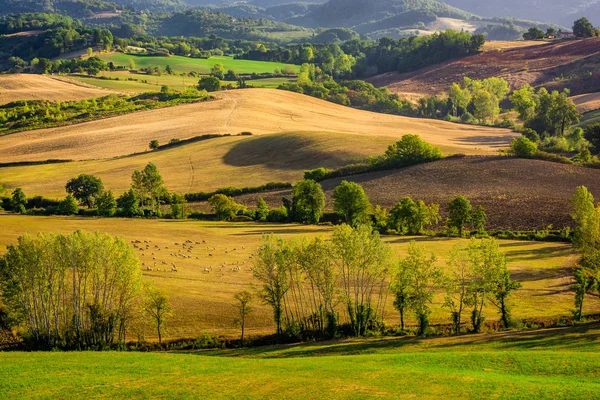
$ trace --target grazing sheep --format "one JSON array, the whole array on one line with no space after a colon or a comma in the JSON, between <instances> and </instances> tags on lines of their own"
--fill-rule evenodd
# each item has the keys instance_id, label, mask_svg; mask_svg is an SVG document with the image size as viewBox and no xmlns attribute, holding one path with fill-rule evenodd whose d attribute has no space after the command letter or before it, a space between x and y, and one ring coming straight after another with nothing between
<instances>
[{"instance_id":1,"label":"grazing sheep","mask_svg":"<svg viewBox=\"0 0 600 400\"><path fill-rule=\"evenodd\" d=\"M204 273L210 273L210 270L208 268L204 268Z\"/></svg>"}]
</instances>

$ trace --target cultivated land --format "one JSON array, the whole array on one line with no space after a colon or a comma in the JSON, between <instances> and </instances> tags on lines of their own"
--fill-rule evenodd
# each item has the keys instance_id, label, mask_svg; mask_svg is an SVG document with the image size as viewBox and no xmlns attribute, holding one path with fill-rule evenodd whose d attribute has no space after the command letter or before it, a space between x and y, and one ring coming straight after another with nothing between
<instances>
[{"instance_id":1,"label":"cultivated land","mask_svg":"<svg viewBox=\"0 0 600 400\"><path fill-rule=\"evenodd\" d=\"M15 74L5 74L0 76L0 105L15 101L24 100L46 100L53 101L80 100L97 97L101 97L110 93L110 92L96 88L59 80L49 76L41 75Z\"/></svg>"},{"instance_id":2,"label":"cultivated land","mask_svg":"<svg viewBox=\"0 0 600 400\"><path fill-rule=\"evenodd\" d=\"M69 75L68 78L84 84L96 86L100 88L122 92L132 92L137 93L153 91L159 91L163 85L169 86L169 88L177 90L182 90L190 86L195 87L200 79L187 76L164 75L156 76L134 73L127 71L102 71L98 76L114 78L109 80L81 75ZM282 78L266 78L264 79L246 80L246 84L255 87L276 88L282 84L296 82L296 78ZM237 88L238 83L231 81L222 81L223 85L230 84ZM115 78L119 78L118 82Z\"/></svg>"},{"instance_id":3,"label":"cultivated land","mask_svg":"<svg viewBox=\"0 0 600 400\"><path fill-rule=\"evenodd\" d=\"M445 92L453 82L462 82L465 75L475 79L481 79L493 76L505 78L512 88L517 88L526 83L536 86L545 86L550 89L570 88L574 95L596 91L600 91L600 37L581 40L568 40L539 43L526 47L495 51L488 51L481 54L435 65L408 73L386 73L367 80L375 85L387 87L393 92L411 99L418 97L429 96Z\"/></svg>"},{"instance_id":4,"label":"cultivated land","mask_svg":"<svg viewBox=\"0 0 600 400\"><path fill-rule=\"evenodd\" d=\"M143 271L143 279L154 283L168 292L174 308L174 317L170 320L167 332L168 338L197 337L204 331L236 338L239 332L232 323L235 317L234 294L244 289L256 290L258 282L254 280L250 269L254 261L253 254L260 245L263 234L271 232L286 239L300 236L309 237L317 235L327 237L331 231L330 227L247 223L227 223L163 220L140 220L18 216L0 213L0 252L4 252L4 245L16 243L17 237L26 233L35 234L40 231L69 233L76 230L97 231L122 236L128 241L137 240L148 240L149 249L135 251L146 265L152 266L154 256L158 265L151 271ZM561 316L569 316L573 307L572 270L577 257L569 244L514 241L500 241L501 250L506 254L513 279L522 282L524 286L511 297L514 318L533 320L543 323L555 321ZM405 256L410 241L414 239L438 255L438 264L443 268L453 246L465 239L384 237L398 256ZM255 302L256 312L251 315L247 326L251 335L272 333L274 328L270 308ZM434 324L449 324L449 311L441 308L444 295L440 292L435 296L431 319ZM388 296L385 320L390 324L397 324L399 318L392 305L392 296ZM600 307L598 299L587 296L584 312L591 313ZM489 306L485 312L487 323L495 323L499 317L497 311ZM180 245L186 240L194 241L193 249L189 252ZM178 273L170 272L172 261L177 265ZM232 272L232 266L241 266L241 272ZM151 340L154 334L148 329L145 336ZM411 315L409 319L410 326L415 322ZM205 274L204 269L211 267L211 272Z\"/></svg>"},{"instance_id":5,"label":"cultivated land","mask_svg":"<svg viewBox=\"0 0 600 400\"><path fill-rule=\"evenodd\" d=\"M208 396L214 398L274 398L305 399L308 392L314 398L341 399L370 398L418 398L422 399L465 398L597 399L600 386L597 380L600 328L596 325L534 332L463 336L448 338L403 338L379 340L354 340L262 348L245 351L204 351L187 354L74 352L70 353L0 353L0 396L8 398L29 398L34 392L36 397L65 398L75 391L86 398L194 398Z\"/></svg>"},{"instance_id":6,"label":"cultivated land","mask_svg":"<svg viewBox=\"0 0 600 400\"><path fill-rule=\"evenodd\" d=\"M102 179L106 187L120 193L129 189L132 174L135 169L142 169L149 162L156 163L168 189L178 193L210 191L227 186L241 187L258 186L273 181L293 182L302 179L304 170L321 166L336 168L376 154L382 154L393 139L386 137L372 137L361 135L339 134L324 132L299 132L256 136L220 137L167 149L112 159L0 168L0 181L8 188L21 187L25 192L60 198L65 196L64 185L69 179L85 172L96 175Z\"/></svg>"},{"instance_id":7,"label":"cultivated land","mask_svg":"<svg viewBox=\"0 0 600 400\"><path fill-rule=\"evenodd\" d=\"M440 204L442 215L446 214L446 204L455 197L461 195L470 199L473 204L482 204L488 216L488 228L516 230L544 229L550 226L559 230L572 224L570 200L578 186L585 185L596 197L600 196L600 170L578 166L561 164L551 162L503 157L478 157L450 158L443 160L400 169L346 177L342 179L359 183L364 188L372 203L389 208L406 196ZM291 191L279 191L238 197L238 201L250 205L255 205L258 196L262 196L265 200L275 206L280 206L282 196L289 197ZM330 209L333 189L340 183L342 178L321 182L327 195Z\"/></svg>"},{"instance_id":8,"label":"cultivated land","mask_svg":"<svg viewBox=\"0 0 600 400\"><path fill-rule=\"evenodd\" d=\"M164 70L168 64L175 71L188 73L193 71L202 74L209 74L214 65L218 63L222 64L226 71L231 70L239 74L264 73L272 73L276 68L280 70L291 64L246 60L237 60L229 56L215 56L207 59L193 58L178 56L163 57L136 55L120 53L112 53L98 56L105 62L113 62L115 66L122 66L129 67L129 61L133 60L135 64L136 68L159 67ZM300 67L295 65L291 65L299 72Z\"/></svg>"},{"instance_id":9,"label":"cultivated land","mask_svg":"<svg viewBox=\"0 0 600 400\"><path fill-rule=\"evenodd\" d=\"M443 121L387 115L354 109L292 92L268 89L247 89L217 93L218 100L135 113L71 126L23 132L0 137L0 159L4 162L39 161L51 159L67 159L76 160L109 158L145 151L150 140L156 139L165 144L173 138L186 139L204 134L235 134L245 131L258 135L287 132L334 132L363 135L370 138L389 138L390 143L406 134L417 134L424 140L440 147L446 153L489 154L507 146L516 134L506 129L456 124Z\"/></svg>"}]
</instances>

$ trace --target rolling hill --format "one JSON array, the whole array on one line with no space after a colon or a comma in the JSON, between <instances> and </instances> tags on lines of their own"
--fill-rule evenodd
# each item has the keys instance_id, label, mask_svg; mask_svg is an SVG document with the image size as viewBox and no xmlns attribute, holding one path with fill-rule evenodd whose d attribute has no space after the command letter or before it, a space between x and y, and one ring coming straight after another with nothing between
<instances>
[{"instance_id":1,"label":"rolling hill","mask_svg":"<svg viewBox=\"0 0 600 400\"><path fill-rule=\"evenodd\" d=\"M488 227L495 230L508 229L514 230L544 229L551 225L557 229L572 225L572 219L570 215L570 200L578 186L584 185L596 196L600 196L600 170L571 165L558 164L545 161L509 158L505 157L457 157L392 171L385 171L342 178L359 183L364 188L372 203L389 208L406 196L440 204L442 216L446 214L446 206L450 200L459 195L467 197L475 204L482 204L488 215ZM280 206L282 196L289 196L289 191L278 191L267 194L239 196L238 200L245 204L256 204L258 196L262 196L268 202L274 206ZM332 192L342 179L334 179L322 183L328 198L328 207L331 208L331 198Z\"/></svg>"},{"instance_id":2,"label":"rolling hill","mask_svg":"<svg viewBox=\"0 0 600 400\"><path fill-rule=\"evenodd\" d=\"M494 51L488 51L481 54L431 66L423 69L403 74L395 73L386 73L369 79L375 86L386 86L393 92L406 96L429 96L443 92L454 82L462 82L464 76L480 79L495 76L507 79L511 88L517 88L526 83L536 86L545 86L550 89L570 88L573 95L588 93L600 90L600 37L581 40L548 42L544 44L534 44L530 47L525 47Z\"/></svg>"},{"instance_id":3,"label":"rolling hill","mask_svg":"<svg viewBox=\"0 0 600 400\"><path fill-rule=\"evenodd\" d=\"M77 84L72 81L59 80L49 76L39 75L13 74L4 74L0 76L0 105L15 101L24 100L46 100L53 101L80 100L104 96L111 93L110 92L82 84Z\"/></svg>"},{"instance_id":4,"label":"rolling hill","mask_svg":"<svg viewBox=\"0 0 600 400\"><path fill-rule=\"evenodd\" d=\"M268 89L247 89L219 93L218 100L135 113L76 125L17 133L0 137L0 158L4 163L56 159L84 160L93 159L103 159L146 151L149 141L156 139L164 144L174 138L187 139L204 134L235 134L246 131L259 135L283 132L333 132L362 135L372 138L387 138L390 142L408 133L420 135L424 140L440 146L447 153L489 154L507 145L515 134L505 129L455 124L443 121L402 117L358 110L287 91Z\"/></svg>"}]
</instances>

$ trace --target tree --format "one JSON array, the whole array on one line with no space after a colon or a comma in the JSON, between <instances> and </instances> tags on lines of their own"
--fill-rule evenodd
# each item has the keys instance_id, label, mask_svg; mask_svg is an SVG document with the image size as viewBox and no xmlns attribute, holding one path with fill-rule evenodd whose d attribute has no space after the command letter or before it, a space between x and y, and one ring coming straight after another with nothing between
<instances>
[{"instance_id":1,"label":"tree","mask_svg":"<svg viewBox=\"0 0 600 400\"><path fill-rule=\"evenodd\" d=\"M69 235L39 234L35 236L26 235L19 238L17 244L9 246L3 262L0 262L0 290L2 302L11 318L24 329L24 333L37 347L45 349L60 348L77 350L90 349L100 350L110 346L116 341L124 342L128 323L132 317L141 282L141 270L139 260L130 245L122 239L103 234L78 231Z\"/></svg>"},{"instance_id":2,"label":"tree","mask_svg":"<svg viewBox=\"0 0 600 400\"><path fill-rule=\"evenodd\" d=\"M228 220L233 218L245 209L243 205L236 203L234 199L225 195L221 194L214 194L208 201L209 205L212 207L213 211L216 215L217 219L222 220Z\"/></svg>"},{"instance_id":3,"label":"tree","mask_svg":"<svg viewBox=\"0 0 600 400\"><path fill-rule=\"evenodd\" d=\"M501 322L505 329L509 329L511 320L510 315L510 309L507 302L508 298L513 291L518 289L522 286L520 282L512 281L510 273L506 267L505 261L497 278L494 284L493 290L495 301L492 301L494 305L498 308L500 314Z\"/></svg>"},{"instance_id":4,"label":"tree","mask_svg":"<svg viewBox=\"0 0 600 400\"><path fill-rule=\"evenodd\" d=\"M323 212L325 204L325 195L320 184L312 180L302 180L295 184L292 191L292 213L295 221L304 223L313 224L318 223Z\"/></svg>"},{"instance_id":5,"label":"tree","mask_svg":"<svg viewBox=\"0 0 600 400\"><path fill-rule=\"evenodd\" d=\"M67 192L73 195L76 199L89 208L91 208L94 204L95 199L103 192L104 188L101 179L92 175L82 174L68 181L65 187Z\"/></svg>"},{"instance_id":6,"label":"tree","mask_svg":"<svg viewBox=\"0 0 600 400\"><path fill-rule=\"evenodd\" d=\"M289 289L289 284L287 278L286 271L278 265L277 258L277 253L282 244L272 235L263 236L263 243L257 252L256 262L252 269L253 275L260 282L262 286L259 292L259 296L264 303L272 307L277 336L279 336L283 333L282 326L283 298Z\"/></svg>"},{"instance_id":7,"label":"tree","mask_svg":"<svg viewBox=\"0 0 600 400\"><path fill-rule=\"evenodd\" d=\"M467 249L467 253L469 268L469 282L468 295L466 300L466 304L472 307L471 320L474 332L479 333L485 319L483 316L483 309L488 300L497 293L499 282L506 268L506 260L504 254L501 253L498 245L494 239L483 239L479 240L473 239Z\"/></svg>"},{"instance_id":8,"label":"tree","mask_svg":"<svg viewBox=\"0 0 600 400\"><path fill-rule=\"evenodd\" d=\"M560 136L564 136L565 130L573 124L579 122L580 118L580 114L577 110L577 108L573 101L569 98L570 92L565 89L562 93L554 92L552 94L552 104L548 112L550 121L556 133Z\"/></svg>"},{"instance_id":9,"label":"tree","mask_svg":"<svg viewBox=\"0 0 600 400\"><path fill-rule=\"evenodd\" d=\"M525 40L536 40L543 39L547 36L546 35L542 30L536 27L530 27L529 30L522 35Z\"/></svg>"},{"instance_id":10,"label":"tree","mask_svg":"<svg viewBox=\"0 0 600 400\"><path fill-rule=\"evenodd\" d=\"M534 117L536 109L535 92L533 87L528 84L526 84L519 89L514 91L510 97L510 100L513 107L518 113L518 118L523 121L527 121Z\"/></svg>"},{"instance_id":11,"label":"tree","mask_svg":"<svg viewBox=\"0 0 600 400\"><path fill-rule=\"evenodd\" d=\"M335 188L333 193L334 205L334 211L341 217L343 221L352 226L355 226L366 223L370 220L371 205L367 196L362 187L358 183L350 182L343 180L340 185Z\"/></svg>"},{"instance_id":12,"label":"tree","mask_svg":"<svg viewBox=\"0 0 600 400\"><path fill-rule=\"evenodd\" d=\"M209 77L202 77L199 81L197 87L198 90L205 90L208 92L213 92L221 90L221 81L216 77L211 76Z\"/></svg>"},{"instance_id":13,"label":"tree","mask_svg":"<svg viewBox=\"0 0 600 400\"><path fill-rule=\"evenodd\" d=\"M433 300L433 295L435 290L441 281L441 272L439 268L435 266L436 258L433 253L428 256L425 247L416 244L413 240L408 247L408 256L400 261L400 269L406 269L410 279L410 287L412 296L411 303L412 308L415 312L419 327L418 334L423 336L426 332L429 324L430 305Z\"/></svg>"},{"instance_id":14,"label":"tree","mask_svg":"<svg viewBox=\"0 0 600 400\"><path fill-rule=\"evenodd\" d=\"M146 203L146 199L150 199L150 208L155 215L160 216L161 212L160 210L161 200L165 195L169 195L165 191L163 184L163 179L154 163L151 162L146 165L142 171L135 170L132 175L132 183L131 187L135 193L143 208Z\"/></svg>"},{"instance_id":15,"label":"tree","mask_svg":"<svg viewBox=\"0 0 600 400\"><path fill-rule=\"evenodd\" d=\"M145 292L144 309L153 322L157 332L159 345L161 345L167 318L171 315L171 308L169 298L165 292L152 286L147 286Z\"/></svg>"},{"instance_id":16,"label":"tree","mask_svg":"<svg viewBox=\"0 0 600 400\"><path fill-rule=\"evenodd\" d=\"M515 156L522 158L533 158L538 152L538 148L537 144L533 142L528 138L524 136L520 136L522 137L512 139L511 144L511 149Z\"/></svg>"},{"instance_id":17,"label":"tree","mask_svg":"<svg viewBox=\"0 0 600 400\"><path fill-rule=\"evenodd\" d=\"M165 68L165 72L170 75L174 74L173 73L173 71L170 65L167 64Z\"/></svg>"},{"instance_id":18,"label":"tree","mask_svg":"<svg viewBox=\"0 0 600 400\"><path fill-rule=\"evenodd\" d=\"M173 193L170 200L171 206L171 212L172 218L176 219L180 219L185 218L185 207L187 203L184 195Z\"/></svg>"},{"instance_id":19,"label":"tree","mask_svg":"<svg viewBox=\"0 0 600 400\"><path fill-rule=\"evenodd\" d=\"M394 229L398 232L415 235L421 234L425 226L439 223L439 205L435 204L427 205L421 200L415 202L409 197L405 197L390 210L388 220L388 227Z\"/></svg>"},{"instance_id":20,"label":"tree","mask_svg":"<svg viewBox=\"0 0 600 400\"><path fill-rule=\"evenodd\" d=\"M269 207L265 201L262 197L259 197L259 198L257 202L257 206L255 215L255 219L262 222L266 221L267 218L269 213Z\"/></svg>"},{"instance_id":21,"label":"tree","mask_svg":"<svg viewBox=\"0 0 600 400\"><path fill-rule=\"evenodd\" d=\"M216 63L211 69L211 76L212 76L220 80L223 80L225 75L225 70L224 66L220 63Z\"/></svg>"},{"instance_id":22,"label":"tree","mask_svg":"<svg viewBox=\"0 0 600 400\"><path fill-rule=\"evenodd\" d=\"M573 32L577 38L587 38L595 36L595 30L593 26L587 18L583 17L574 22L573 28Z\"/></svg>"},{"instance_id":23,"label":"tree","mask_svg":"<svg viewBox=\"0 0 600 400\"><path fill-rule=\"evenodd\" d=\"M471 224L474 230L479 233L485 233L485 228L487 219L487 215L484 209L481 205L477 205L477 207L472 211L471 216Z\"/></svg>"},{"instance_id":24,"label":"tree","mask_svg":"<svg viewBox=\"0 0 600 400\"><path fill-rule=\"evenodd\" d=\"M450 257L447 263L449 272L445 280L445 287L446 293L444 306L449 308L451 313L451 317L455 333L459 335L461 328L462 320L462 316L467 300L469 279L471 279L469 265L469 260L467 256L466 249L460 244L453 247Z\"/></svg>"},{"instance_id":25,"label":"tree","mask_svg":"<svg viewBox=\"0 0 600 400\"><path fill-rule=\"evenodd\" d=\"M550 38L551 39L556 37L556 29L552 27L548 27L546 33L546 38Z\"/></svg>"},{"instance_id":26,"label":"tree","mask_svg":"<svg viewBox=\"0 0 600 400\"><path fill-rule=\"evenodd\" d=\"M236 321L236 325L241 325L241 347L244 347L244 338L246 317L252 313L253 309L249 304L252 299L252 294L247 291L243 291L236 294L235 298L237 301L239 320Z\"/></svg>"},{"instance_id":27,"label":"tree","mask_svg":"<svg viewBox=\"0 0 600 400\"><path fill-rule=\"evenodd\" d=\"M117 203L118 207L122 210L123 215L127 217L132 217L140 215L139 204L139 200L134 189L130 189L124 193L118 198Z\"/></svg>"},{"instance_id":28,"label":"tree","mask_svg":"<svg viewBox=\"0 0 600 400\"><path fill-rule=\"evenodd\" d=\"M111 190L107 192L103 192L96 200L96 204L98 211L98 215L105 217L111 217L116 214L117 206L117 202Z\"/></svg>"},{"instance_id":29,"label":"tree","mask_svg":"<svg viewBox=\"0 0 600 400\"><path fill-rule=\"evenodd\" d=\"M401 331L405 331L405 315L408 310L411 309L413 300L412 287L411 285L413 280L411 275L412 271L407 263L401 262L397 266L395 275L394 276L390 288L394 296L394 300L393 304L400 315L400 323Z\"/></svg>"},{"instance_id":30,"label":"tree","mask_svg":"<svg viewBox=\"0 0 600 400\"><path fill-rule=\"evenodd\" d=\"M385 153L386 160L393 165L399 166L410 165L423 162L438 160L442 158L442 154L440 149L420 139L419 135L404 135L401 140L389 146Z\"/></svg>"},{"instance_id":31,"label":"tree","mask_svg":"<svg viewBox=\"0 0 600 400\"><path fill-rule=\"evenodd\" d=\"M499 107L498 102L491 93L485 90L481 89L474 94L473 99L474 113L475 117L479 119L481 123L483 123L489 120L493 123L497 117L500 111Z\"/></svg>"},{"instance_id":32,"label":"tree","mask_svg":"<svg viewBox=\"0 0 600 400\"><path fill-rule=\"evenodd\" d=\"M11 205L13 211L19 213L24 214L26 211L27 199L25 194L21 188L17 188L12 192Z\"/></svg>"},{"instance_id":33,"label":"tree","mask_svg":"<svg viewBox=\"0 0 600 400\"><path fill-rule=\"evenodd\" d=\"M596 153L600 151L600 123L595 123L597 124L593 124L587 125L584 129L584 135L585 139L589 141L594 147L596 149Z\"/></svg>"},{"instance_id":34,"label":"tree","mask_svg":"<svg viewBox=\"0 0 600 400\"><path fill-rule=\"evenodd\" d=\"M472 208L471 204L469 200L462 196L458 196L449 203L448 210L448 226L451 228L455 228L458 232L459 236L463 237L464 229L465 225L470 221L471 217L471 212Z\"/></svg>"},{"instance_id":35,"label":"tree","mask_svg":"<svg viewBox=\"0 0 600 400\"><path fill-rule=\"evenodd\" d=\"M334 228L332 240L334 260L342 283L342 297L349 319L350 327L354 335L361 336L365 334L369 325L375 323L379 318L383 319L384 308L383 303L385 289L389 287L388 276L391 265L391 250L381 239L378 232L372 230L371 226L362 225L354 229L345 224Z\"/></svg>"},{"instance_id":36,"label":"tree","mask_svg":"<svg viewBox=\"0 0 600 400\"><path fill-rule=\"evenodd\" d=\"M128 61L128 64L129 68L127 68L131 71L134 71L136 69L136 65L134 60L131 57Z\"/></svg>"},{"instance_id":37,"label":"tree","mask_svg":"<svg viewBox=\"0 0 600 400\"><path fill-rule=\"evenodd\" d=\"M150 141L149 146L150 149L153 150L157 150L160 146L159 141L155 139L155 140Z\"/></svg>"},{"instance_id":38,"label":"tree","mask_svg":"<svg viewBox=\"0 0 600 400\"><path fill-rule=\"evenodd\" d=\"M459 84L454 83L450 86L448 96L452 103L453 114L456 118L458 109L466 110L471 101L471 93L467 90L461 88Z\"/></svg>"},{"instance_id":39,"label":"tree","mask_svg":"<svg viewBox=\"0 0 600 400\"><path fill-rule=\"evenodd\" d=\"M65 215L73 215L78 214L79 210L76 200L72 194L68 194L58 205L57 210L60 214Z\"/></svg>"}]
</instances>

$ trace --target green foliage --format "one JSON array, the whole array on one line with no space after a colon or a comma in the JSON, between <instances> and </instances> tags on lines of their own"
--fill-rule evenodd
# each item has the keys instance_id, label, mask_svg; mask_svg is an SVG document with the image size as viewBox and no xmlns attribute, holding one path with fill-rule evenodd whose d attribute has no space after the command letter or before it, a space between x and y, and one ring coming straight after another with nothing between
<instances>
[{"instance_id":1,"label":"green foliage","mask_svg":"<svg viewBox=\"0 0 600 400\"><path fill-rule=\"evenodd\" d=\"M25 207L27 203L27 199L25 194L21 188L17 188L12 192L11 205L12 209L16 212L23 214L25 213Z\"/></svg>"},{"instance_id":2,"label":"green foliage","mask_svg":"<svg viewBox=\"0 0 600 400\"><path fill-rule=\"evenodd\" d=\"M448 219L447 223L449 228L456 229L458 233L462 238L466 224L471 221L471 216L472 206L469 200L462 196L458 196L449 203L448 208Z\"/></svg>"},{"instance_id":3,"label":"green foliage","mask_svg":"<svg viewBox=\"0 0 600 400\"><path fill-rule=\"evenodd\" d=\"M245 210L244 206L235 202L233 198L226 196L222 194L216 194L208 200L208 202L219 220L228 220L233 218L241 213Z\"/></svg>"},{"instance_id":4,"label":"green foliage","mask_svg":"<svg viewBox=\"0 0 600 400\"><path fill-rule=\"evenodd\" d=\"M543 39L546 37L546 33L542 30L537 27L531 27L527 32L522 35L525 40L536 40Z\"/></svg>"},{"instance_id":5,"label":"green foliage","mask_svg":"<svg viewBox=\"0 0 600 400\"><path fill-rule=\"evenodd\" d=\"M90 208L94 205L95 200L100 196L103 191L104 187L101 179L92 175L82 174L68 181L65 187L67 193L71 194L84 205Z\"/></svg>"},{"instance_id":6,"label":"green foliage","mask_svg":"<svg viewBox=\"0 0 600 400\"><path fill-rule=\"evenodd\" d=\"M511 149L514 154L518 157L525 158L532 158L536 155L538 151L537 144L533 142L524 136L517 138L513 139L511 143Z\"/></svg>"},{"instance_id":7,"label":"green foliage","mask_svg":"<svg viewBox=\"0 0 600 400\"><path fill-rule=\"evenodd\" d=\"M135 302L141 282L141 270L138 259L132 248L121 239L106 235L86 233L79 231L69 235L40 234L36 236L19 237L18 244L9 246L3 263L0 263L0 290L3 295L2 300L8 311L24 327L27 340L37 347L45 349L61 348L66 349L103 349L117 342L125 342L125 325L133 316ZM29 307L30 301L36 304L44 304L44 307Z\"/></svg>"},{"instance_id":8,"label":"green foliage","mask_svg":"<svg viewBox=\"0 0 600 400\"><path fill-rule=\"evenodd\" d=\"M67 125L130 113L135 111L155 109L206 100L211 98L205 91L187 90L181 93L177 92L159 93L147 93L131 96L117 95L113 94L100 98L77 101L52 102L48 101L18 101L0 106L0 121L4 122L0 127L0 135L28 130Z\"/></svg>"},{"instance_id":9,"label":"green foliage","mask_svg":"<svg viewBox=\"0 0 600 400\"><path fill-rule=\"evenodd\" d=\"M325 195L319 183L311 180L304 180L296 183L292 190L292 214L295 221L304 223L313 224L318 223L323 212L325 204Z\"/></svg>"},{"instance_id":10,"label":"green foliage","mask_svg":"<svg viewBox=\"0 0 600 400\"><path fill-rule=\"evenodd\" d=\"M305 171L304 174L304 179L307 180L313 180L317 182L320 182L326 179L332 171L333 170L321 167L319 168Z\"/></svg>"},{"instance_id":11,"label":"green foliage","mask_svg":"<svg viewBox=\"0 0 600 400\"><path fill-rule=\"evenodd\" d=\"M159 141L155 139L155 140L150 141L149 146L150 149L153 150L157 150L160 146Z\"/></svg>"},{"instance_id":12,"label":"green foliage","mask_svg":"<svg viewBox=\"0 0 600 400\"><path fill-rule=\"evenodd\" d=\"M584 129L584 136L586 140L590 142L590 143L596 150L596 152L600 152L600 122L595 124L587 125Z\"/></svg>"},{"instance_id":13,"label":"green foliage","mask_svg":"<svg viewBox=\"0 0 600 400\"><path fill-rule=\"evenodd\" d=\"M134 217L140 215L140 211L139 207L140 201L137 196L135 191L133 189L129 189L129 190L123 193L117 200L117 204L120 209L123 216L128 217Z\"/></svg>"},{"instance_id":14,"label":"green foliage","mask_svg":"<svg viewBox=\"0 0 600 400\"><path fill-rule=\"evenodd\" d=\"M342 219L346 223L352 226L356 226L367 223L370 219L371 205L367 196L362 187L358 183L350 182L343 180L340 185L335 188L333 194L334 206L334 210Z\"/></svg>"},{"instance_id":15,"label":"green foliage","mask_svg":"<svg viewBox=\"0 0 600 400\"><path fill-rule=\"evenodd\" d=\"M485 228L487 219L487 215L484 209L481 205L477 205L473 211L472 209L471 218L471 225L476 232L481 233L485 233Z\"/></svg>"},{"instance_id":16,"label":"green foliage","mask_svg":"<svg viewBox=\"0 0 600 400\"><path fill-rule=\"evenodd\" d=\"M257 204L255 215L255 219L262 222L266 221L269 214L269 208L267 204L263 198L259 197Z\"/></svg>"},{"instance_id":17,"label":"green foliage","mask_svg":"<svg viewBox=\"0 0 600 400\"><path fill-rule=\"evenodd\" d=\"M137 198L143 210L145 206L149 206L149 210L156 216L161 216L160 205L169 195L163 185L163 179L154 163L150 162L145 166L143 170L135 170L132 175L131 189L135 192Z\"/></svg>"},{"instance_id":18,"label":"green foliage","mask_svg":"<svg viewBox=\"0 0 600 400\"><path fill-rule=\"evenodd\" d=\"M207 77L202 77L199 81L197 86L198 90L204 90L207 92L213 92L221 90L221 82L219 78L214 76L211 76Z\"/></svg>"},{"instance_id":19,"label":"green foliage","mask_svg":"<svg viewBox=\"0 0 600 400\"><path fill-rule=\"evenodd\" d=\"M587 38L591 37L596 36L596 31L590 21L587 18L583 17L574 22L573 28L573 32L577 38Z\"/></svg>"},{"instance_id":20,"label":"green foliage","mask_svg":"<svg viewBox=\"0 0 600 400\"><path fill-rule=\"evenodd\" d=\"M77 202L75 198L72 194L68 194L59 204L57 208L58 213L64 215L74 215L78 214L79 210Z\"/></svg>"},{"instance_id":21,"label":"green foliage","mask_svg":"<svg viewBox=\"0 0 600 400\"><path fill-rule=\"evenodd\" d=\"M439 223L439 204L433 204L427 205L421 200L415 202L409 197L405 197L389 211L387 226L389 229L393 229L402 234L418 235L423 233L425 227Z\"/></svg>"},{"instance_id":22,"label":"green foliage","mask_svg":"<svg viewBox=\"0 0 600 400\"><path fill-rule=\"evenodd\" d=\"M442 154L440 149L420 139L420 137L416 135L404 135L401 140L398 141L394 144L389 146L385 153L385 163L386 163L395 167L400 167L425 162L438 160L442 158Z\"/></svg>"},{"instance_id":23,"label":"green foliage","mask_svg":"<svg viewBox=\"0 0 600 400\"><path fill-rule=\"evenodd\" d=\"M98 210L98 215L105 217L112 217L116 214L117 208L117 202L111 190L101 193L97 198L95 203Z\"/></svg>"}]
</instances>

